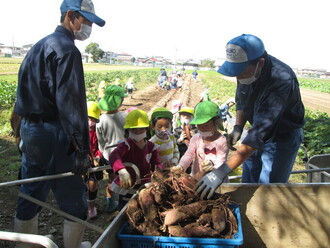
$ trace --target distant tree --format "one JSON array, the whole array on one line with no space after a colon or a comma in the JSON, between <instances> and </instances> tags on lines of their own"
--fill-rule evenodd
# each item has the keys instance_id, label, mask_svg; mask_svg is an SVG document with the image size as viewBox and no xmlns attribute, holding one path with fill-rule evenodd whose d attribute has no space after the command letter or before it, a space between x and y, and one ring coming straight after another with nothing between
<instances>
[{"instance_id":1,"label":"distant tree","mask_svg":"<svg viewBox=\"0 0 330 248\"><path fill-rule=\"evenodd\" d=\"M135 57L132 57L130 61L133 63L135 63L136 59Z\"/></svg>"},{"instance_id":2,"label":"distant tree","mask_svg":"<svg viewBox=\"0 0 330 248\"><path fill-rule=\"evenodd\" d=\"M94 42L90 43L85 49L85 53L86 52L90 54L92 54L92 58L94 62L98 62L98 60L102 58L104 54L104 52L101 48L100 49L98 44Z\"/></svg>"},{"instance_id":3,"label":"distant tree","mask_svg":"<svg viewBox=\"0 0 330 248\"><path fill-rule=\"evenodd\" d=\"M205 59L200 63L202 63L201 66L204 67L214 68L215 66L214 65L215 61L210 59Z\"/></svg>"}]
</instances>

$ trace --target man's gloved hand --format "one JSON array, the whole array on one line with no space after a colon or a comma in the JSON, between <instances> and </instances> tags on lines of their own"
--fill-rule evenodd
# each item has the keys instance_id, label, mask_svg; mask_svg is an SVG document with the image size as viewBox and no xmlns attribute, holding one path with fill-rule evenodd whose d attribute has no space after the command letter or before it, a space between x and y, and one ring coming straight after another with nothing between
<instances>
[{"instance_id":1,"label":"man's gloved hand","mask_svg":"<svg viewBox=\"0 0 330 248\"><path fill-rule=\"evenodd\" d=\"M131 177L127 170L124 168L118 171L119 175L120 182L120 186L125 189L129 189L132 186Z\"/></svg>"},{"instance_id":2,"label":"man's gloved hand","mask_svg":"<svg viewBox=\"0 0 330 248\"><path fill-rule=\"evenodd\" d=\"M206 173L212 171L214 167L214 163L210 160L207 159L205 160L201 163L202 170Z\"/></svg>"},{"instance_id":3,"label":"man's gloved hand","mask_svg":"<svg viewBox=\"0 0 330 248\"><path fill-rule=\"evenodd\" d=\"M89 162L87 154L85 154L77 153L75 159L74 165L72 171L75 175L85 175L87 173L89 166Z\"/></svg>"},{"instance_id":4,"label":"man's gloved hand","mask_svg":"<svg viewBox=\"0 0 330 248\"><path fill-rule=\"evenodd\" d=\"M227 144L230 149L234 148L233 147L237 142L240 138L243 131L243 127L239 125L235 125L233 131L228 135L227 140Z\"/></svg>"},{"instance_id":5,"label":"man's gloved hand","mask_svg":"<svg viewBox=\"0 0 330 248\"><path fill-rule=\"evenodd\" d=\"M203 177L201 179L196 185L196 193L201 195L201 199L202 197L204 199L207 194L207 199L210 199L213 195L215 191L223 182L226 177L233 170L225 163L223 163L220 167L208 173Z\"/></svg>"}]
</instances>

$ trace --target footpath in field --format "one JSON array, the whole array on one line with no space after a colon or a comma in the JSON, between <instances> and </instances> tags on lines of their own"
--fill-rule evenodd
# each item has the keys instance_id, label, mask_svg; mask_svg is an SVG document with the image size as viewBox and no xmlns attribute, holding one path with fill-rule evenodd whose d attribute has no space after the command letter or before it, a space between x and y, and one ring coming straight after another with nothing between
<instances>
[{"instance_id":1,"label":"footpath in field","mask_svg":"<svg viewBox=\"0 0 330 248\"><path fill-rule=\"evenodd\" d=\"M199 101L201 97L201 93L205 90L204 86L198 81L194 83L190 76L187 76L186 82L184 83L181 89L177 89L167 90L162 89L156 84L151 86L146 89L141 90L133 91L132 98L129 96L125 98L121 110L125 110L131 107L136 107L150 113L154 109L160 107L164 107L171 110L172 106L172 102L175 100L181 100L184 107L194 107Z\"/></svg>"}]
</instances>

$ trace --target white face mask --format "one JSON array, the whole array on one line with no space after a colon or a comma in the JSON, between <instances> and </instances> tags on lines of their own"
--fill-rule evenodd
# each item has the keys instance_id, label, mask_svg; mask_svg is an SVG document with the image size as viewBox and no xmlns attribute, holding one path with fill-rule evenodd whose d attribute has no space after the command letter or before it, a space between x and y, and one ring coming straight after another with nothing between
<instances>
[{"instance_id":1,"label":"white face mask","mask_svg":"<svg viewBox=\"0 0 330 248\"><path fill-rule=\"evenodd\" d=\"M145 137L146 139L147 134L146 136L146 132L141 133L139 134L135 134L131 132L129 132L129 138L133 139L134 141L138 142L144 139Z\"/></svg>"},{"instance_id":2,"label":"white face mask","mask_svg":"<svg viewBox=\"0 0 330 248\"><path fill-rule=\"evenodd\" d=\"M73 31L75 39L83 41L90 37L92 31L92 27L88 25L81 23L80 22L77 18L76 18L78 22L79 22L81 26L80 25L80 30L75 30Z\"/></svg>"},{"instance_id":3,"label":"white face mask","mask_svg":"<svg viewBox=\"0 0 330 248\"><path fill-rule=\"evenodd\" d=\"M198 130L198 134L199 132L201 136L205 138L206 137L210 137L214 135L215 131L214 127L211 131L207 131L205 132Z\"/></svg>"},{"instance_id":4,"label":"white face mask","mask_svg":"<svg viewBox=\"0 0 330 248\"><path fill-rule=\"evenodd\" d=\"M89 120L88 119L89 128L91 128L95 127L96 123L96 122Z\"/></svg>"},{"instance_id":5,"label":"white face mask","mask_svg":"<svg viewBox=\"0 0 330 248\"><path fill-rule=\"evenodd\" d=\"M164 130L155 130L156 135L160 138L166 140L169 138L170 134L170 130L168 129Z\"/></svg>"},{"instance_id":6,"label":"white face mask","mask_svg":"<svg viewBox=\"0 0 330 248\"><path fill-rule=\"evenodd\" d=\"M259 61L256 66L256 68L254 74L249 78L241 79L237 80L239 81L239 83L247 85L249 85L256 81L258 79L259 75L258 76L257 78L256 75L258 73L256 73L259 68L258 69Z\"/></svg>"},{"instance_id":7,"label":"white face mask","mask_svg":"<svg viewBox=\"0 0 330 248\"><path fill-rule=\"evenodd\" d=\"M213 136L214 132L210 131L205 132L199 131L198 131L202 137L209 137Z\"/></svg>"},{"instance_id":8,"label":"white face mask","mask_svg":"<svg viewBox=\"0 0 330 248\"><path fill-rule=\"evenodd\" d=\"M191 121L191 119L187 118L189 119L183 118L181 118L180 121L183 125L184 124L188 125Z\"/></svg>"}]
</instances>

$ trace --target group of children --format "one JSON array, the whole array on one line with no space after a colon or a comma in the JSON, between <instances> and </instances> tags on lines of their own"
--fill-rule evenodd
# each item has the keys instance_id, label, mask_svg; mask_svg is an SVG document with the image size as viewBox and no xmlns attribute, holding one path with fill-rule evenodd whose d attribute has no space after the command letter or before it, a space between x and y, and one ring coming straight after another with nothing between
<instances>
[{"instance_id":1,"label":"group of children","mask_svg":"<svg viewBox=\"0 0 330 248\"><path fill-rule=\"evenodd\" d=\"M174 112L164 108L157 108L152 111L150 118L144 110L135 108L124 111L119 111L126 96L123 87L116 85L110 85L105 89L104 94L98 103L94 102L88 102L88 115L90 131L91 151L90 157L91 167L110 164L112 169L108 170L109 180L107 187L107 201L106 210L110 212L122 208L136 191L143 185L150 182L152 173L157 170L183 170L194 175L202 171L206 173L220 166L225 162L228 152L226 139L219 130L222 120L219 115L219 108L217 104L211 101L202 101L193 108L185 107L178 103ZM88 204L88 218L94 218L98 215L94 202L97 196L98 181L102 179L104 174L96 172L86 176Z\"/></svg>"},{"instance_id":2,"label":"group of children","mask_svg":"<svg viewBox=\"0 0 330 248\"><path fill-rule=\"evenodd\" d=\"M172 70L169 76L167 76L167 74L164 68L163 69L162 67L161 72L158 78L158 86L163 89L167 90L176 89L180 89L184 83L185 81L185 71L178 71L175 69Z\"/></svg>"}]
</instances>

